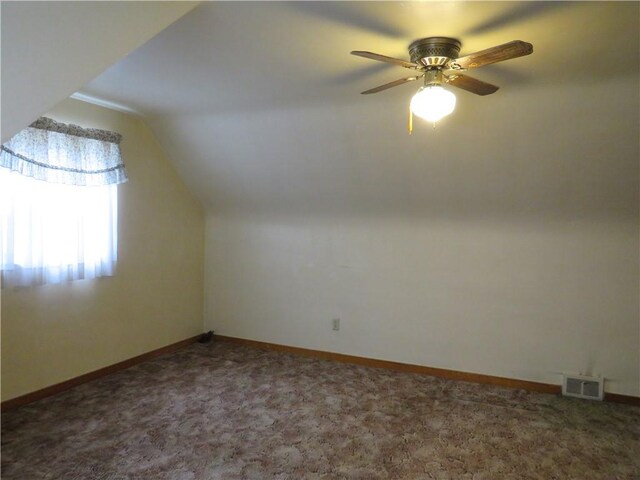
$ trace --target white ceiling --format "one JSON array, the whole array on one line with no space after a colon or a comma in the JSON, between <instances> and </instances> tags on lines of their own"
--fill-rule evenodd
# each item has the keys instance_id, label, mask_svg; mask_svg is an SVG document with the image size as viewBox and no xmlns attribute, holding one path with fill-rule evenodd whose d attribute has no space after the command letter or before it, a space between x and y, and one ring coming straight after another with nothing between
<instances>
[{"instance_id":1,"label":"white ceiling","mask_svg":"<svg viewBox=\"0 0 640 480\"><path fill-rule=\"evenodd\" d=\"M198 4L198 2L79 2L59 1L53 2L29 1L11 2L3 1L0 7L2 11L1 37L2 41L1 59L2 69L2 141L6 140L75 91L106 68L141 45Z\"/></svg>"},{"instance_id":2,"label":"white ceiling","mask_svg":"<svg viewBox=\"0 0 640 480\"><path fill-rule=\"evenodd\" d=\"M633 2L209 2L199 6L85 86L82 92L126 105L143 113L189 186L210 213L229 210L309 214L431 212L454 214L534 214L546 209L561 215L630 213L637 210L637 175L626 188L605 182L622 172L632 174L638 166L639 3ZM473 76L502 86L494 96L481 97L458 90L458 110L435 128L418 123L412 136L406 135L407 105L418 84L408 84L374 95L362 96L357 92L405 76L407 70L349 55L350 50L366 50L406 59L406 48L413 39L437 35L458 37L463 43L462 55L519 38L534 45L533 55L472 71Z\"/></svg>"}]
</instances>

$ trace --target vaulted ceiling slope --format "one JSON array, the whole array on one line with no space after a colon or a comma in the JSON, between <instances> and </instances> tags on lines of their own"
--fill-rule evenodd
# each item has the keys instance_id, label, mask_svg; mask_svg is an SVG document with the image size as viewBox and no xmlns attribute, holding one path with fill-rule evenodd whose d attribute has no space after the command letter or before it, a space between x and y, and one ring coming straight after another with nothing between
<instances>
[{"instance_id":1,"label":"vaulted ceiling slope","mask_svg":"<svg viewBox=\"0 0 640 480\"><path fill-rule=\"evenodd\" d=\"M562 217L638 215L638 173L640 5L636 2L205 2L85 86L82 92L127 105L144 114L185 180L210 213L231 211L309 214L404 214L522 216L546 213ZM462 55L519 38L534 44L534 54L474 71L474 77L502 86L498 92L484 98L459 90L457 110L435 127L417 122L412 136L407 135L408 102L418 87L414 82L372 96L359 96L360 91L405 76L404 69L348 55L351 50L367 50L405 59L409 42L426 36L451 36L462 40Z\"/></svg>"},{"instance_id":2,"label":"vaulted ceiling slope","mask_svg":"<svg viewBox=\"0 0 640 480\"><path fill-rule=\"evenodd\" d=\"M1 5L2 119L2 141L4 142L39 116L73 93L108 67L141 45L197 5L200 2L32 2L28 1L14 2L3 1Z\"/></svg>"}]
</instances>

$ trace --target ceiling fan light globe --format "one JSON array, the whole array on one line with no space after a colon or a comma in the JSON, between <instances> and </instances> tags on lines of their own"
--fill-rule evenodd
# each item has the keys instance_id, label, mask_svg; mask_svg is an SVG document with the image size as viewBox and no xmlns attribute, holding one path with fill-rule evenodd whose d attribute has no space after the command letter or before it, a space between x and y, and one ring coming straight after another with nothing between
<instances>
[{"instance_id":1,"label":"ceiling fan light globe","mask_svg":"<svg viewBox=\"0 0 640 480\"><path fill-rule=\"evenodd\" d=\"M456 102L456 98L453 93L437 85L421 87L411 100L410 107L413 114L430 122L436 122L453 112Z\"/></svg>"}]
</instances>

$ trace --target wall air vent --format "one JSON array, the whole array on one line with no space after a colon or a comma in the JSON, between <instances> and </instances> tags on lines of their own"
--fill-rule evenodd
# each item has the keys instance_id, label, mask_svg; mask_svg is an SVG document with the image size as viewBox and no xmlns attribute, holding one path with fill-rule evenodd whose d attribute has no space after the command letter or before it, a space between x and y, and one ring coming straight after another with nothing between
<instances>
[{"instance_id":1,"label":"wall air vent","mask_svg":"<svg viewBox=\"0 0 640 480\"><path fill-rule=\"evenodd\" d=\"M580 375L563 375L562 395L587 399L598 400L603 400L604 394L604 379L601 377L591 377Z\"/></svg>"}]
</instances>

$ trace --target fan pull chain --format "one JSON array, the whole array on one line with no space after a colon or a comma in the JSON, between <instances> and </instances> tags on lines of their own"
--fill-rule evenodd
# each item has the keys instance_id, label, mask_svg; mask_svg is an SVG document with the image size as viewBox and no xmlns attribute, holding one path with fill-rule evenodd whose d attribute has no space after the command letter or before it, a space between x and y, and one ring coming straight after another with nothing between
<instances>
[{"instance_id":1,"label":"fan pull chain","mask_svg":"<svg viewBox=\"0 0 640 480\"><path fill-rule=\"evenodd\" d=\"M408 130L409 135L413 134L412 133L413 127L413 116L411 108L409 108Z\"/></svg>"}]
</instances>

